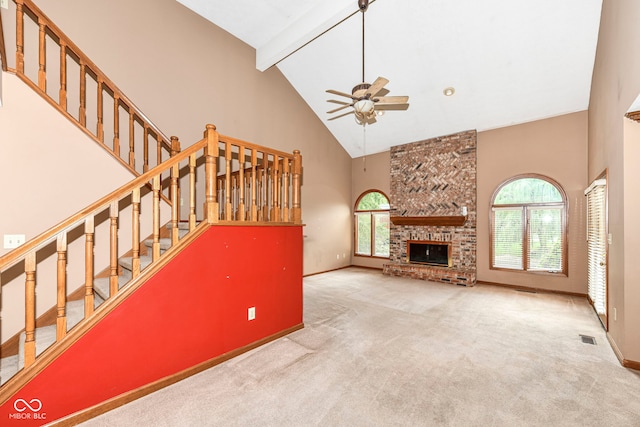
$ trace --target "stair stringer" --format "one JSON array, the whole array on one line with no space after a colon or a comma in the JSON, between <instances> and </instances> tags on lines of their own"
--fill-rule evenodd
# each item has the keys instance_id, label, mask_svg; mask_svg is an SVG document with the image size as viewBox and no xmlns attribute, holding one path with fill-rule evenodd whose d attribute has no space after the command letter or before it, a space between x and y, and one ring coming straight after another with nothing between
<instances>
[{"instance_id":1,"label":"stair stringer","mask_svg":"<svg viewBox=\"0 0 640 427\"><path fill-rule=\"evenodd\" d=\"M38 399L47 423L80 413L85 420L115 407L111 402L118 401L122 404L156 389L149 389L158 384L167 385L195 372L213 360L221 360L302 327L302 226L211 225L202 222L195 230L166 252L160 260L145 270L116 296L102 305L92 317L76 328L63 340L55 344L31 366L9 381L2 390L0 419L11 421L17 399ZM15 422L19 426L39 425L43 420L21 418ZM251 306L256 307L256 319L248 322L246 309Z\"/></svg>"}]
</instances>

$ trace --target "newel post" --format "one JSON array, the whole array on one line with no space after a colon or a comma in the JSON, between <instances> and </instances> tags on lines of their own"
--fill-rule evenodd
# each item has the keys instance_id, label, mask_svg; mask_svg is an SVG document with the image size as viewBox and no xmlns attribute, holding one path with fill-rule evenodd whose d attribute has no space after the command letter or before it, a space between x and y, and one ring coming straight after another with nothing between
<instances>
[{"instance_id":1,"label":"newel post","mask_svg":"<svg viewBox=\"0 0 640 427\"><path fill-rule=\"evenodd\" d=\"M217 223L219 219L218 216L219 209L217 200L216 187L217 170L216 166L219 155L219 136L214 125L208 124L204 133L207 142L205 166L206 182L206 192L205 211L208 224Z\"/></svg>"},{"instance_id":2,"label":"newel post","mask_svg":"<svg viewBox=\"0 0 640 427\"><path fill-rule=\"evenodd\" d=\"M294 150L293 174L292 175L293 195L292 199L293 217L293 222L296 224L302 224L301 201L302 170L302 157L299 150Z\"/></svg>"},{"instance_id":3,"label":"newel post","mask_svg":"<svg viewBox=\"0 0 640 427\"><path fill-rule=\"evenodd\" d=\"M181 149L179 139L177 136L171 136L171 157L173 157L179 153L180 153Z\"/></svg>"}]
</instances>

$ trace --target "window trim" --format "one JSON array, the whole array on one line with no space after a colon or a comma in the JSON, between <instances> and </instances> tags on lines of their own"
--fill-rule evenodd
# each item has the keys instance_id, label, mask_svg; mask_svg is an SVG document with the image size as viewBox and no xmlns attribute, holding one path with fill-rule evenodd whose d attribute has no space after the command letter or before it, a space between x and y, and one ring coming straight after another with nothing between
<instances>
[{"instance_id":1,"label":"window trim","mask_svg":"<svg viewBox=\"0 0 640 427\"><path fill-rule=\"evenodd\" d=\"M368 189L359 196L354 205L353 218L354 216L353 227L354 225L353 234L353 256L358 257L378 259L390 259L390 251L388 256L381 256L373 255L375 252L375 228L373 222L374 221L373 216L374 213L387 212L390 219L390 207L387 209L363 210L358 210L358 206L363 198L370 193L379 193L383 195L390 204L390 199L384 191L376 189ZM369 213L372 226L371 227L371 234L370 238L371 246L371 255L357 253L358 233L358 225L357 223L358 213Z\"/></svg>"},{"instance_id":2,"label":"window trim","mask_svg":"<svg viewBox=\"0 0 640 427\"><path fill-rule=\"evenodd\" d=\"M568 277L569 234L568 230L569 202L564 189L557 181L545 175L533 173L527 173L514 176L502 182L494 191L490 199L489 214L489 270L542 275L561 276ZM529 232L529 220L530 214L527 206L538 208L562 206L561 220L562 246L562 263L561 270L556 272L552 271L532 270L528 270ZM500 267L495 267L493 262L494 258L494 207L504 208L513 207L523 207L522 213L525 221L523 229L523 269L515 269ZM561 196L563 202L522 203L512 204L503 204L495 205L495 200L500 191L509 184L515 181L528 178L532 178L545 181L552 185L557 189Z\"/></svg>"}]
</instances>

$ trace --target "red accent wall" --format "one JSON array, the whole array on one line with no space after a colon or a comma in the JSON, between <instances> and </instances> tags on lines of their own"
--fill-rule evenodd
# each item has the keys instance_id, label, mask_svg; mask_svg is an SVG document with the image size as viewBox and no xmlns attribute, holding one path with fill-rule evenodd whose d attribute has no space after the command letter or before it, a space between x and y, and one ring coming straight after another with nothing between
<instances>
[{"instance_id":1,"label":"red accent wall","mask_svg":"<svg viewBox=\"0 0 640 427\"><path fill-rule=\"evenodd\" d=\"M140 387L302 323L302 227L214 226L209 229L112 312L0 408L0 425L28 426L45 424ZM36 398L43 404L39 411L17 411ZM256 307L256 320L247 321L248 307ZM38 401L31 404L37 410Z\"/></svg>"}]
</instances>

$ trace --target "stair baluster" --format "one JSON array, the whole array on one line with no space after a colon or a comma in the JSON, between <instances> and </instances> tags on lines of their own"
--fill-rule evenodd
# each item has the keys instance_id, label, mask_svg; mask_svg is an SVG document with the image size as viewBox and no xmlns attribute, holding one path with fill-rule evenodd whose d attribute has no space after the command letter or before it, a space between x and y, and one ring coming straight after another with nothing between
<instances>
[{"instance_id":1,"label":"stair baluster","mask_svg":"<svg viewBox=\"0 0 640 427\"><path fill-rule=\"evenodd\" d=\"M282 213L283 221L286 222L290 220L289 215L289 193L290 183L289 179L290 169L290 162L288 158L283 158L282 185L282 192L283 196L282 207Z\"/></svg>"},{"instance_id":2,"label":"stair baluster","mask_svg":"<svg viewBox=\"0 0 640 427\"><path fill-rule=\"evenodd\" d=\"M129 151L128 162L130 167L135 170L135 114L132 108L130 106L128 110L129 114Z\"/></svg>"},{"instance_id":3,"label":"stair baluster","mask_svg":"<svg viewBox=\"0 0 640 427\"><path fill-rule=\"evenodd\" d=\"M141 200L140 195L140 188L138 187L133 189L131 197L132 197L132 275L134 279L139 276L141 270L140 261L140 204Z\"/></svg>"},{"instance_id":4,"label":"stair baluster","mask_svg":"<svg viewBox=\"0 0 640 427\"><path fill-rule=\"evenodd\" d=\"M231 193L231 172L232 168L231 164L232 158L232 152L230 140L225 143L225 160L226 160L224 189L225 193L225 221L231 221L233 217L232 216Z\"/></svg>"},{"instance_id":5,"label":"stair baluster","mask_svg":"<svg viewBox=\"0 0 640 427\"><path fill-rule=\"evenodd\" d=\"M192 231L195 229L197 220L196 209L196 153L189 155L189 181L190 185L189 192L189 230Z\"/></svg>"},{"instance_id":6,"label":"stair baluster","mask_svg":"<svg viewBox=\"0 0 640 427\"><path fill-rule=\"evenodd\" d=\"M97 124L96 135L99 141L104 145L104 128L103 119L104 121L103 112L103 94L104 90L102 77L98 76L97 81Z\"/></svg>"},{"instance_id":7,"label":"stair baluster","mask_svg":"<svg viewBox=\"0 0 640 427\"><path fill-rule=\"evenodd\" d=\"M36 302L35 297L36 275L36 251L34 250L25 255L25 271L26 275L25 286L25 333L24 356L24 363L25 367L32 365L35 361L36 354L35 341Z\"/></svg>"},{"instance_id":8,"label":"stair baluster","mask_svg":"<svg viewBox=\"0 0 640 427\"><path fill-rule=\"evenodd\" d=\"M59 101L60 107L65 111L67 111L67 47L65 41L60 41L60 78Z\"/></svg>"},{"instance_id":9,"label":"stair baluster","mask_svg":"<svg viewBox=\"0 0 640 427\"><path fill-rule=\"evenodd\" d=\"M93 313L94 303L94 292L93 288L94 282L94 239L95 229L93 216L89 216L85 221L85 292L84 303L85 316L89 316Z\"/></svg>"},{"instance_id":10,"label":"stair baluster","mask_svg":"<svg viewBox=\"0 0 640 427\"><path fill-rule=\"evenodd\" d=\"M148 141L149 135L149 129L145 122L144 126L143 135L143 172L147 172L149 169L149 145Z\"/></svg>"},{"instance_id":11,"label":"stair baluster","mask_svg":"<svg viewBox=\"0 0 640 427\"><path fill-rule=\"evenodd\" d=\"M180 208L179 193L179 164L175 164L175 165L171 167L171 172L170 176L171 184L170 183L171 189L171 200L172 204L171 215L171 239L172 245L178 244L179 238L179 219L180 217L179 212Z\"/></svg>"},{"instance_id":12,"label":"stair baluster","mask_svg":"<svg viewBox=\"0 0 640 427\"><path fill-rule=\"evenodd\" d=\"M120 111L120 99L118 94L113 94L114 101L113 126L113 130L114 134L113 139L113 151L116 157L120 160L120 135L119 137L120 131L120 119L119 115Z\"/></svg>"},{"instance_id":13,"label":"stair baluster","mask_svg":"<svg viewBox=\"0 0 640 427\"><path fill-rule=\"evenodd\" d=\"M241 145L239 148L239 153L238 157L239 161L239 176L238 180L239 194L239 199L237 209L238 215L237 220L241 221L245 221L246 217L245 212L245 180L244 176L245 172L245 147Z\"/></svg>"},{"instance_id":14,"label":"stair baluster","mask_svg":"<svg viewBox=\"0 0 640 427\"><path fill-rule=\"evenodd\" d=\"M66 274L67 252L67 232L63 232L58 235L57 242L57 251L58 255L57 262L57 307L56 330L56 340L60 340L66 335L67 327L66 309L67 295L67 278Z\"/></svg>"},{"instance_id":15,"label":"stair baluster","mask_svg":"<svg viewBox=\"0 0 640 427\"><path fill-rule=\"evenodd\" d=\"M293 224L301 224L302 222L301 204L302 166L302 158L301 154L299 150L294 150L294 155L293 160L294 164L292 188L293 194L292 207L293 205Z\"/></svg>"},{"instance_id":16,"label":"stair baluster","mask_svg":"<svg viewBox=\"0 0 640 427\"><path fill-rule=\"evenodd\" d=\"M258 183L256 167L257 167L257 151L255 148L251 148L251 182L250 186L251 190L251 208L250 221L258 221L257 204L257 191Z\"/></svg>"},{"instance_id":17,"label":"stair baluster","mask_svg":"<svg viewBox=\"0 0 640 427\"><path fill-rule=\"evenodd\" d=\"M23 4L23 0L16 0L16 67L18 74L24 74L24 23Z\"/></svg>"},{"instance_id":18,"label":"stair baluster","mask_svg":"<svg viewBox=\"0 0 640 427\"><path fill-rule=\"evenodd\" d=\"M271 180L272 182L272 199L270 221L275 222L280 221L280 209L279 205L280 187L280 173L279 169L280 161L278 155L274 155L273 159L272 176Z\"/></svg>"},{"instance_id":19,"label":"stair baluster","mask_svg":"<svg viewBox=\"0 0 640 427\"><path fill-rule=\"evenodd\" d=\"M118 272L119 270L118 263L118 200L111 202L110 207L110 256L109 289L109 296L114 297L118 291Z\"/></svg>"},{"instance_id":20,"label":"stair baluster","mask_svg":"<svg viewBox=\"0 0 640 427\"><path fill-rule=\"evenodd\" d=\"M79 122L82 127L86 128L86 66L84 61L80 58L80 89L79 100L80 104L79 109Z\"/></svg>"},{"instance_id":21,"label":"stair baluster","mask_svg":"<svg viewBox=\"0 0 640 427\"><path fill-rule=\"evenodd\" d=\"M42 18L38 16L39 34L39 60L38 81L38 85L41 90L46 93L46 33L45 24Z\"/></svg>"},{"instance_id":22,"label":"stair baluster","mask_svg":"<svg viewBox=\"0 0 640 427\"><path fill-rule=\"evenodd\" d=\"M153 226L152 261L156 261L160 256L160 192L161 190L160 175L156 175L153 179L152 187L153 195Z\"/></svg>"}]
</instances>

